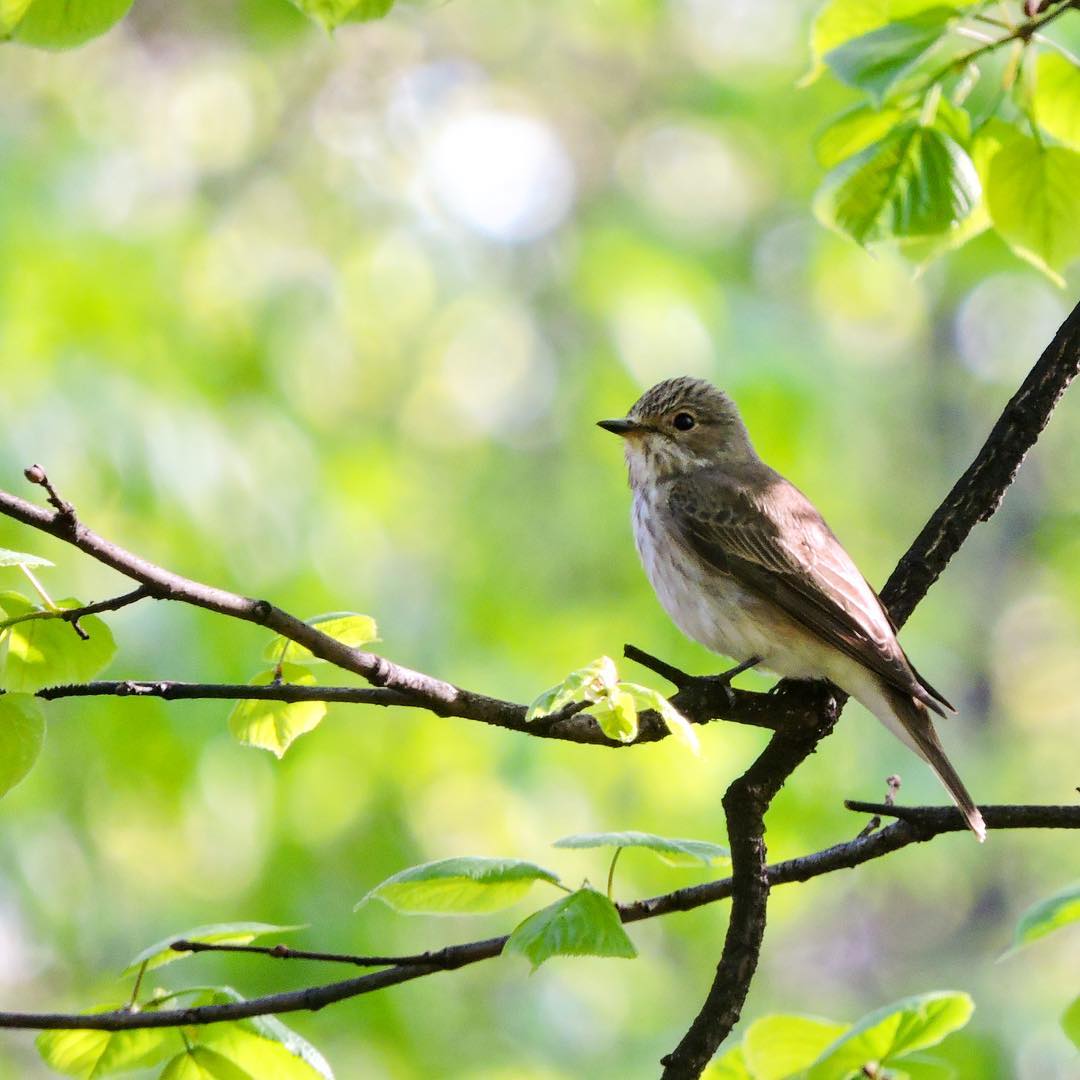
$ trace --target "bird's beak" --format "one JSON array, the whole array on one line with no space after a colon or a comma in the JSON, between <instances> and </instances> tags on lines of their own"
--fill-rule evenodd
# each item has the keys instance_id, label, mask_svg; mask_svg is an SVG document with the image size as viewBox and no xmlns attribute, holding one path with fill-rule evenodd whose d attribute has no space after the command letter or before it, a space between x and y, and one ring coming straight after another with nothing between
<instances>
[{"instance_id":1,"label":"bird's beak","mask_svg":"<svg viewBox=\"0 0 1080 1080\"><path fill-rule=\"evenodd\" d=\"M610 432L624 437L632 433L642 430L644 426L636 421L626 418L620 419L610 419L598 421L598 426Z\"/></svg>"}]
</instances>

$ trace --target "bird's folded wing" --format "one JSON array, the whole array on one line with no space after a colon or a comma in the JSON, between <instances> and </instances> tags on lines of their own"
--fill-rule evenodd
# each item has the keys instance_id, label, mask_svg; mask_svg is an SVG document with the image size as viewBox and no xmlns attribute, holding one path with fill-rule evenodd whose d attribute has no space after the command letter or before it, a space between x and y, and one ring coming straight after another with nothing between
<instances>
[{"instance_id":1,"label":"bird's folded wing","mask_svg":"<svg viewBox=\"0 0 1080 1080\"><path fill-rule=\"evenodd\" d=\"M770 469L753 478L757 483L740 483L720 471L708 469L673 482L668 503L673 527L684 543L703 560L770 601L809 630L882 677L889 684L916 697L943 715L942 705L953 708L914 671L897 640L891 621L877 596L812 504L792 485Z\"/></svg>"}]
</instances>

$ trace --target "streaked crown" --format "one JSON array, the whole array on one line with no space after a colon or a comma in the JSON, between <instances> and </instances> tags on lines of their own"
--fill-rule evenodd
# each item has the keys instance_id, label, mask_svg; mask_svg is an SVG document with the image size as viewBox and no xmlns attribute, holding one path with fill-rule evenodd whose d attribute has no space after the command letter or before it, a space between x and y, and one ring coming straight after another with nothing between
<instances>
[{"instance_id":1,"label":"streaked crown","mask_svg":"<svg viewBox=\"0 0 1080 1080\"><path fill-rule=\"evenodd\" d=\"M737 408L731 398L723 391L705 380L689 376L681 376L658 383L643 394L632 407L629 414L633 419L644 422L654 421L678 409L690 409L699 420L706 422L723 423L739 416Z\"/></svg>"}]
</instances>

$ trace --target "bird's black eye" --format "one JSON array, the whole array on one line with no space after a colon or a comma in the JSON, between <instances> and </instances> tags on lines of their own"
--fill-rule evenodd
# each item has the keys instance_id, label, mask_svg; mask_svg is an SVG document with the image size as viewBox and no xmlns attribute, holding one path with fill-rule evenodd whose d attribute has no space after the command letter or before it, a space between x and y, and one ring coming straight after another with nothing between
<instances>
[{"instance_id":1,"label":"bird's black eye","mask_svg":"<svg viewBox=\"0 0 1080 1080\"><path fill-rule=\"evenodd\" d=\"M693 416L687 412L679 412L674 417L672 422L674 427L678 430L683 431L687 431L693 428L696 422Z\"/></svg>"}]
</instances>

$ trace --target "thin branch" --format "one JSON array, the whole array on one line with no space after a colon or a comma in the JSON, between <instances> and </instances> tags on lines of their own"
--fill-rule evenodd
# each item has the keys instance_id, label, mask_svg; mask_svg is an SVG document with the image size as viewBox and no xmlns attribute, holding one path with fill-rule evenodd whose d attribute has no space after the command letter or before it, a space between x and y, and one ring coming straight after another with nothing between
<instances>
[{"instance_id":1,"label":"thin branch","mask_svg":"<svg viewBox=\"0 0 1080 1080\"><path fill-rule=\"evenodd\" d=\"M804 723L777 729L765 750L743 775L731 784L724 796L733 873L732 911L715 977L702 1008L675 1050L663 1059L663 1080L692 1080L699 1076L738 1020L755 970L763 939L770 882L766 870L764 816L770 803L791 774L831 731L846 700L840 693L831 698L817 686L780 684L804 708ZM1046 425L1061 395L1080 370L1080 307L1078 303L1004 410L978 454L903 556L880 594L897 626L903 624L977 524L992 517L1027 454ZM861 842L868 843L890 831L885 830Z\"/></svg>"},{"instance_id":2,"label":"thin branch","mask_svg":"<svg viewBox=\"0 0 1080 1080\"><path fill-rule=\"evenodd\" d=\"M287 1012L320 1009L328 1005L442 971L452 970L500 955L509 935L501 935L402 959L408 961L384 970L349 979L225 1004L155 1011L148 1002L140 1013L126 1010L81 1014L0 1012L0 1028L102 1030L111 1031L207 1024ZM869 837L853 840L766 868L770 886L804 881L841 869L852 868L944 833L965 831L966 825L953 807L906 808L921 815L918 822L898 821ZM617 906L623 923L629 924L704 906L732 896L734 879L728 878ZM989 830L1037 828L1080 829L1080 806L1000 806L980 807ZM877 804L856 804L859 809Z\"/></svg>"},{"instance_id":3,"label":"thin branch","mask_svg":"<svg viewBox=\"0 0 1080 1080\"><path fill-rule=\"evenodd\" d=\"M153 595L152 590L147 586L143 585L125 594L91 604L75 608L56 608L30 612L0 621L0 631L7 629L19 623L36 620L57 619L77 625L78 621L85 616L121 609Z\"/></svg>"},{"instance_id":4,"label":"thin branch","mask_svg":"<svg viewBox=\"0 0 1080 1080\"><path fill-rule=\"evenodd\" d=\"M369 956L301 950L282 944L270 946L201 942L182 939L174 942L170 946L174 951L195 953L208 952L229 952L257 954L279 959L289 959L339 963L362 967L378 967L440 964L438 952L426 952L421 954L390 956Z\"/></svg>"}]
</instances>

